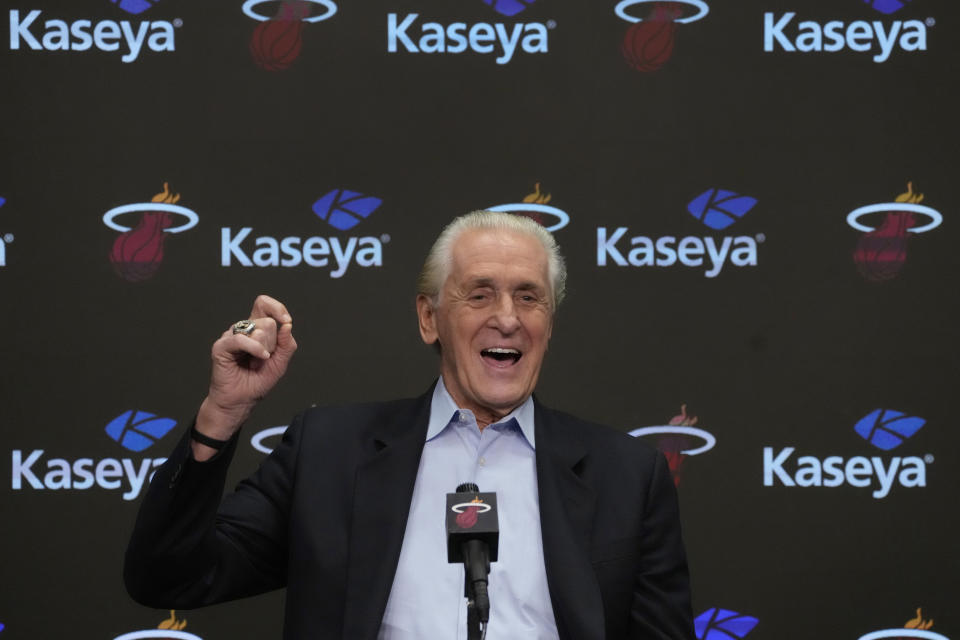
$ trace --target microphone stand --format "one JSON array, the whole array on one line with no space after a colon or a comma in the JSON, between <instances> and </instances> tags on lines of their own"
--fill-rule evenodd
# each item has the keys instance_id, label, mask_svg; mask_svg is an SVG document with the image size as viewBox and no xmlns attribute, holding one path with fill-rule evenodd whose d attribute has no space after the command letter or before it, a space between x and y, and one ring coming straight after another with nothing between
<instances>
[{"instance_id":1,"label":"microphone stand","mask_svg":"<svg viewBox=\"0 0 960 640\"><path fill-rule=\"evenodd\" d=\"M467 640L482 640L485 636L485 628L481 628L481 623L476 609L475 600L471 592L472 590L469 584L469 580L465 580L465 596L467 599L467 617L466 621L467 629Z\"/></svg>"},{"instance_id":2,"label":"microphone stand","mask_svg":"<svg viewBox=\"0 0 960 640\"><path fill-rule=\"evenodd\" d=\"M462 545L465 562L465 572L464 595L467 601L467 640L481 640L485 639L489 616L490 605L487 589L487 576L489 572L489 553L484 542L477 540L469 540Z\"/></svg>"}]
</instances>

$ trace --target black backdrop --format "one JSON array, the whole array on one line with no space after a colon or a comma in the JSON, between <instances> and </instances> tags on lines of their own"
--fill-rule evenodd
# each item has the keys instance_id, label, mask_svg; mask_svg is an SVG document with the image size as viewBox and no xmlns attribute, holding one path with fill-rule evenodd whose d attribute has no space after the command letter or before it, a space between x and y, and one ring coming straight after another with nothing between
<instances>
[{"instance_id":1,"label":"black backdrop","mask_svg":"<svg viewBox=\"0 0 960 640\"><path fill-rule=\"evenodd\" d=\"M236 481L264 457L248 440L311 404L415 395L435 376L435 356L418 341L413 305L414 276L434 235L456 213L519 202L538 188L570 221L555 234L569 260L570 282L538 393L546 403L624 429L667 425L683 405L715 447L682 460L678 478L700 638L851 639L907 624L920 609L938 636L900 635L957 638L957 434L951 417L957 374L955 230L957 7L943 0L755 0L628 6L625 13L646 19L631 31L611 2L440 0L342 1L326 20L257 22L240 2L7 0L3 16L10 40L0 47L0 80L4 89L0 167L0 270L5 314L0 431L5 460L0 638L112 638L158 626L167 615L131 603L120 581L121 558L140 495L122 477L124 462L137 473L168 451L204 396L210 342L263 291L290 307L301 348L286 379L253 415L231 472ZM258 236L380 244L380 266L351 265L337 278L333 266L243 266L235 253L223 259L223 237L252 229L240 248L253 261ZM487 23L543 39L498 65L497 54L389 50L388 17L415 14L407 33L418 50L425 23ZM283 595L270 595L175 616L202 639L279 637ZM756 249L709 278L705 265L620 266L597 242L624 227L619 253L662 239ZM381 205L349 231L333 228L311 210L318 198L341 188L381 199ZM687 205L712 188L755 199L711 200L732 225L717 230L694 217ZM189 213L162 218L147 204L166 184L198 222L184 232L163 232L192 221ZM839 51L799 51L833 20L854 31ZM324 4L263 2L250 10L265 16L329 14ZM873 497L881 481L847 462L911 468L913 476L896 476L886 497ZM785 486L802 482L839 455L841 486ZM888 59L877 63L878 39L858 34L861 28L898 34ZM145 450L111 438L106 426L148 432ZM894 202L908 184L924 198L910 220ZM135 60L124 62L123 22L145 41ZM877 426L899 446L883 451L854 431ZM694 449L702 437L649 437L669 451ZM848 213L873 203L885 205L853 221L879 230L867 236L847 223ZM791 448L780 474L763 463ZM765 31L785 20L781 38Z\"/></svg>"}]
</instances>

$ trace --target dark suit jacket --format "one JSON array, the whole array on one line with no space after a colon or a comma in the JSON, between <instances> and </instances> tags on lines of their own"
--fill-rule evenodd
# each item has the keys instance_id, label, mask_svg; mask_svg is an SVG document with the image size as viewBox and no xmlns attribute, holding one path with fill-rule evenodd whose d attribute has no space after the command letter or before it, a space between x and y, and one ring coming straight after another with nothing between
<instances>
[{"instance_id":1,"label":"dark suit jacket","mask_svg":"<svg viewBox=\"0 0 960 640\"><path fill-rule=\"evenodd\" d=\"M287 587L284 639L375 639L391 588L428 423L430 392L416 399L309 410L296 418L280 444L255 473L221 502L224 480L236 440L211 461L199 463L191 459L188 435L183 438L165 465L158 469L142 505L125 559L124 578L129 594L140 603L161 608L190 608ZM546 575L561 639L693 639L687 570L674 487L664 457L643 443L618 431L585 422L535 403L536 462Z\"/></svg>"}]
</instances>

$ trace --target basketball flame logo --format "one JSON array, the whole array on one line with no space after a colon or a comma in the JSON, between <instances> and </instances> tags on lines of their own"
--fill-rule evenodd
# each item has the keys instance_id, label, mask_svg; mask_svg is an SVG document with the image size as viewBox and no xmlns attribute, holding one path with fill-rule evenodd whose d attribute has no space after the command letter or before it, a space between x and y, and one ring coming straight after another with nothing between
<instances>
[{"instance_id":1,"label":"basketball flame logo","mask_svg":"<svg viewBox=\"0 0 960 640\"><path fill-rule=\"evenodd\" d=\"M671 2L656 2L648 18L629 26L620 49L628 64L634 69L641 72L652 72L658 70L671 58L675 42L677 25L676 21L682 14L681 3Z\"/></svg>"},{"instance_id":2,"label":"basketball flame logo","mask_svg":"<svg viewBox=\"0 0 960 640\"><path fill-rule=\"evenodd\" d=\"M552 198L552 194L542 194L540 187L540 182L535 182L534 191L523 198L522 202L528 204L548 204ZM532 219L542 226L546 226L544 216L541 212L535 211L519 211L514 214Z\"/></svg>"},{"instance_id":3,"label":"basketball flame logo","mask_svg":"<svg viewBox=\"0 0 960 640\"><path fill-rule=\"evenodd\" d=\"M540 183L537 182L533 193L529 194L523 198L522 202L527 203L544 204L548 204L552 198L551 194L542 194L540 190Z\"/></svg>"},{"instance_id":4,"label":"basketball flame logo","mask_svg":"<svg viewBox=\"0 0 960 640\"><path fill-rule=\"evenodd\" d=\"M887 211L885 218L878 228L865 234L859 239L854 254L854 260L861 275L870 281L879 282L890 280L899 274L907 258L907 230L916 224L916 217L910 211ZM914 192L912 182L907 182L907 191L896 197L895 203L920 204L925 196Z\"/></svg>"},{"instance_id":5,"label":"basketball flame logo","mask_svg":"<svg viewBox=\"0 0 960 640\"><path fill-rule=\"evenodd\" d=\"M121 234L114 242L110 257L111 262L117 274L129 282L137 282L145 280L153 276L158 269L163 259L164 243L167 235L164 231L172 225L173 217L166 211L144 211L137 226ZM164 191L152 196L151 203L174 204L179 201L180 195L171 193L168 183L164 182Z\"/></svg>"},{"instance_id":6,"label":"basketball flame logo","mask_svg":"<svg viewBox=\"0 0 960 640\"><path fill-rule=\"evenodd\" d=\"M287 69L298 57L301 50L303 21L310 13L310 2L306 0L283 0L275 16L259 23L255 29L250 42L250 48L255 64L268 71L277 71Z\"/></svg>"},{"instance_id":7,"label":"basketball flame logo","mask_svg":"<svg viewBox=\"0 0 960 640\"><path fill-rule=\"evenodd\" d=\"M157 629L162 630L174 630L178 631L186 628L187 622L185 619L181 620L176 619L175 610L170 610L170 617L162 621L158 624Z\"/></svg>"},{"instance_id":8,"label":"basketball flame logo","mask_svg":"<svg viewBox=\"0 0 960 640\"><path fill-rule=\"evenodd\" d=\"M687 457L683 452L684 446L683 437L676 435L665 435L658 440L658 447L666 459L674 481L675 486L679 486L682 466ZM680 414L671 418L668 424L672 426L696 426L699 417L688 415L686 409L688 405L682 404Z\"/></svg>"},{"instance_id":9,"label":"basketball flame logo","mask_svg":"<svg viewBox=\"0 0 960 640\"><path fill-rule=\"evenodd\" d=\"M922 608L918 607L916 611L916 616L905 623L904 628L907 629L929 630L933 625L933 619L928 620L924 620L922 614Z\"/></svg>"},{"instance_id":10,"label":"basketball flame logo","mask_svg":"<svg viewBox=\"0 0 960 640\"><path fill-rule=\"evenodd\" d=\"M478 521L478 515L479 505L483 503L479 497L472 499L471 503L476 503L478 506L468 506L461 512L457 514L456 519L457 526L463 529L469 529L475 526Z\"/></svg>"}]
</instances>

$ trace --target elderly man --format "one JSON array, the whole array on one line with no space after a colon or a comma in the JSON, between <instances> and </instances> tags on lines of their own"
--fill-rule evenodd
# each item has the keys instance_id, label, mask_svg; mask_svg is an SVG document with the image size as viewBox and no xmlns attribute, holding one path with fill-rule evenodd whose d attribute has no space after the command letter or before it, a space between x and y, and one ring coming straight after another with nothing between
<instances>
[{"instance_id":1,"label":"elderly man","mask_svg":"<svg viewBox=\"0 0 960 640\"><path fill-rule=\"evenodd\" d=\"M425 395L414 399L309 410L297 417L272 455L221 504L224 479L240 427L256 403L278 382L296 348L290 315L279 301L259 296L248 321L240 321L214 344L212 381L193 428L155 476L139 515L124 568L127 587L134 599L156 607L189 608L287 587L284 638L421 639L466 638L463 566L447 564L443 515L446 493L466 480L498 495L500 526L499 559L491 569L489 639L693 639L687 571L673 484L664 457L628 435L544 407L532 397L551 335L553 316L564 293L565 267L551 234L531 220L500 213L474 212L453 221L436 240L422 270L416 303L421 337L440 351L440 378Z\"/></svg>"}]
</instances>

